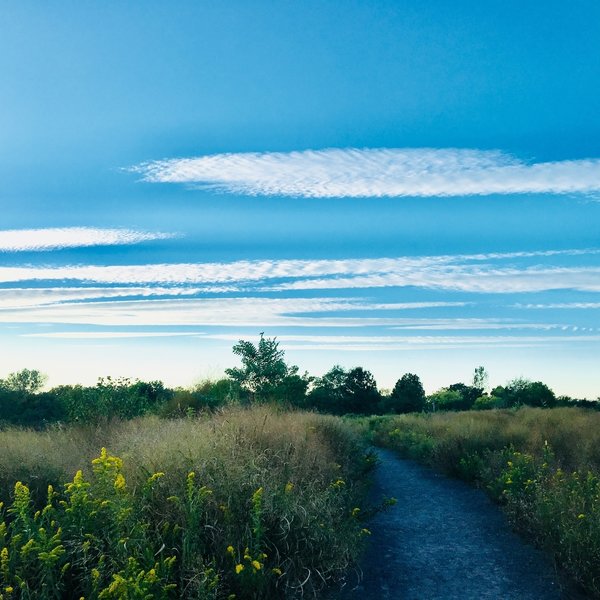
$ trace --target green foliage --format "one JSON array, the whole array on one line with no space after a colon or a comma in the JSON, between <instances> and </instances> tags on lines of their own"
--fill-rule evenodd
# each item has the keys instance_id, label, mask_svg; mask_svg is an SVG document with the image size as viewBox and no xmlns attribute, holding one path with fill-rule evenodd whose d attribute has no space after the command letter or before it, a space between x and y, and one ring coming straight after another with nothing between
<instances>
[{"instance_id":1,"label":"green foliage","mask_svg":"<svg viewBox=\"0 0 600 600\"><path fill-rule=\"evenodd\" d=\"M484 366L477 366L474 370L472 385L473 388L480 390L480 394L486 391L488 386L489 380L489 376Z\"/></svg>"},{"instance_id":2,"label":"green foliage","mask_svg":"<svg viewBox=\"0 0 600 600\"><path fill-rule=\"evenodd\" d=\"M492 396L498 399L503 407L531 406L549 408L556 406L556 398L554 392L545 384L541 382L532 382L526 379L520 378L516 378L508 383L505 387L499 386L492 390Z\"/></svg>"},{"instance_id":3,"label":"green foliage","mask_svg":"<svg viewBox=\"0 0 600 600\"><path fill-rule=\"evenodd\" d=\"M390 395L385 401L383 406L384 412L397 413L396 414L422 411L425 407L425 393L420 379L417 375L410 373L406 373L397 381Z\"/></svg>"},{"instance_id":4,"label":"green foliage","mask_svg":"<svg viewBox=\"0 0 600 600\"><path fill-rule=\"evenodd\" d=\"M214 381L207 379L202 381L191 389L177 388L172 391L167 401L159 405L158 412L159 416L175 418L198 413L208 410L215 410L239 401L240 390L235 382L226 378Z\"/></svg>"},{"instance_id":5,"label":"green foliage","mask_svg":"<svg viewBox=\"0 0 600 600\"><path fill-rule=\"evenodd\" d=\"M364 488L360 483L371 463L365 459L364 447L352 429L333 417L271 411L258 407L250 410L230 409L208 419L161 420L149 417L85 430L67 428L45 432L11 431L1 432L0 473L14 472L19 462L22 482L37 482L34 490L26 483L12 484L13 500L0 515L0 596L9 599L194 598L284 598L316 593L322 585L338 579L357 556L365 537L358 507ZM103 438L124 460L105 450L91 460L91 471L80 466ZM60 486L61 474L75 467L78 471L68 484ZM0 481L0 496L8 497L7 480ZM40 481L51 487L41 494Z\"/></svg>"},{"instance_id":6,"label":"green foliage","mask_svg":"<svg viewBox=\"0 0 600 600\"><path fill-rule=\"evenodd\" d=\"M314 380L314 385L307 398L307 405L321 411L336 414L354 413L359 414L371 414L378 411L381 400L374 377L370 372L360 367L357 367L347 371L337 364L321 377Z\"/></svg>"},{"instance_id":7,"label":"green foliage","mask_svg":"<svg viewBox=\"0 0 600 600\"><path fill-rule=\"evenodd\" d=\"M462 410L470 410L474 405L478 398L481 397L482 389L466 385L462 383L455 383L446 388L441 389L427 397L426 402L429 410L435 411L438 410L444 411L453 410L457 411Z\"/></svg>"},{"instance_id":8,"label":"green foliage","mask_svg":"<svg viewBox=\"0 0 600 600\"><path fill-rule=\"evenodd\" d=\"M273 400L277 398L277 389L284 384L286 378L297 374L298 368L294 366L288 366L284 359L284 351L279 349L279 344L275 338L267 338L261 333L257 346L251 342L242 340L233 346L233 353L241 357L242 367L226 369L226 374L244 390L250 393L252 400L260 401Z\"/></svg>"},{"instance_id":9,"label":"green foliage","mask_svg":"<svg viewBox=\"0 0 600 600\"><path fill-rule=\"evenodd\" d=\"M430 410L436 411L459 410L463 409L464 402L462 394L458 391L444 388L426 397L426 401Z\"/></svg>"},{"instance_id":10,"label":"green foliage","mask_svg":"<svg viewBox=\"0 0 600 600\"><path fill-rule=\"evenodd\" d=\"M22 371L10 373L5 380L0 380L0 389L2 389L19 393L23 395L36 393L43 387L47 379L47 376L37 370L22 369Z\"/></svg>"}]
</instances>

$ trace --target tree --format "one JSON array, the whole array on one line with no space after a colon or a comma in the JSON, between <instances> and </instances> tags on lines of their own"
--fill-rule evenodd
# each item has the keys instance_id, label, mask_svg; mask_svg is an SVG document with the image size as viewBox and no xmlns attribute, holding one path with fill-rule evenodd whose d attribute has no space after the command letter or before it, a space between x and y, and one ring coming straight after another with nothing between
<instances>
[{"instance_id":1,"label":"tree","mask_svg":"<svg viewBox=\"0 0 600 600\"><path fill-rule=\"evenodd\" d=\"M347 376L347 371L342 367L338 365L334 365L330 370L321 377L315 378L312 388L307 397L307 405L320 411L341 414L345 413L345 384Z\"/></svg>"},{"instance_id":2,"label":"tree","mask_svg":"<svg viewBox=\"0 0 600 600\"><path fill-rule=\"evenodd\" d=\"M336 364L323 376L314 380L314 384L307 398L308 405L321 411L337 414L353 413L364 414L371 414L377 411L381 399L373 374L361 367L356 367L348 371Z\"/></svg>"},{"instance_id":3,"label":"tree","mask_svg":"<svg viewBox=\"0 0 600 600\"><path fill-rule=\"evenodd\" d=\"M425 393L420 379L416 374L406 373L397 381L390 395L384 404L385 412L399 413L418 412L423 410L425 406Z\"/></svg>"},{"instance_id":4,"label":"tree","mask_svg":"<svg viewBox=\"0 0 600 600\"><path fill-rule=\"evenodd\" d=\"M241 357L242 367L226 369L225 373L251 395L251 399L262 401L274 398L276 389L289 376L296 375L299 367L287 365L284 359L284 351L279 349L279 344L275 338L265 338L262 332L257 346L249 341L240 340L233 348L233 353Z\"/></svg>"},{"instance_id":5,"label":"tree","mask_svg":"<svg viewBox=\"0 0 600 600\"><path fill-rule=\"evenodd\" d=\"M524 405L549 408L555 406L556 402L556 397L553 391L545 384L541 382L534 382L521 378L517 378L508 383L505 389L506 395L507 406L515 406Z\"/></svg>"},{"instance_id":6,"label":"tree","mask_svg":"<svg viewBox=\"0 0 600 600\"><path fill-rule=\"evenodd\" d=\"M449 385L448 389L450 391L459 393L459 401L455 403L452 409L455 410L467 410L471 409L476 400L482 395L484 389L473 386L468 386L463 383L457 383Z\"/></svg>"},{"instance_id":7,"label":"tree","mask_svg":"<svg viewBox=\"0 0 600 600\"><path fill-rule=\"evenodd\" d=\"M372 414L376 412L381 399L375 380L371 372L360 367L356 367L347 372L344 388L344 401L346 412L365 414Z\"/></svg>"},{"instance_id":8,"label":"tree","mask_svg":"<svg viewBox=\"0 0 600 600\"><path fill-rule=\"evenodd\" d=\"M48 377L37 370L22 369L23 370L9 374L5 380L0 381L0 387L8 391L18 392L23 395L32 394L36 393L42 389Z\"/></svg>"},{"instance_id":9,"label":"tree","mask_svg":"<svg viewBox=\"0 0 600 600\"><path fill-rule=\"evenodd\" d=\"M436 411L463 410L464 399L460 392L457 389L443 388L427 397L427 403Z\"/></svg>"},{"instance_id":10,"label":"tree","mask_svg":"<svg viewBox=\"0 0 600 600\"><path fill-rule=\"evenodd\" d=\"M489 376L484 366L479 366L474 369L474 373L473 378L472 387L481 390L480 394L481 393L485 392L488 386Z\"/></svg>"}]
</instances>

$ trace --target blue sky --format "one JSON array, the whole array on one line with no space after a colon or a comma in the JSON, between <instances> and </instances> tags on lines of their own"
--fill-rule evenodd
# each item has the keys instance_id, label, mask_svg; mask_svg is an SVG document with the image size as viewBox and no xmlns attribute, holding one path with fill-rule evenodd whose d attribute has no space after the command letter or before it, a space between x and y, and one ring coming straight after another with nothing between
<instances>
[{"instance_id":1,"label":"blue sky","mask_svg":"<svg viewBox=\"0 0 600 600\"><path fill-rule=\"evenodd\" d=\"M236 364L230 348L236 340L277 335L290 361L318 375L336 363L370 368L381 387L391 387L404 372L417 372L429 392L455 381L469 381L475 366L486 365L493 385L521 375L548 383L559 393L596 398L600 393L600 71L600 7L597 2L301 2L255 2L35 3L3 3L0 7L0 180L0 376L25 366L47 372L51 384L93 381L106 374L163 380L172 385L186 385Z\"/></svg>"}]
</instances>

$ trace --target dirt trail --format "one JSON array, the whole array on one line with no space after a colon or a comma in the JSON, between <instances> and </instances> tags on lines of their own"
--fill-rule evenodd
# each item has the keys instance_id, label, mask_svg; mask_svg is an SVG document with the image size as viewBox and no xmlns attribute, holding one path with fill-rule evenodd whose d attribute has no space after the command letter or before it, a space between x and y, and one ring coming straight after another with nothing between
<instances>
[{"instance_id":1,"label":"dirt trail","mask_svg":"<svg viewBox=\"0 0 600 600\"><path fill-rule=\"evenodd\" d=\"M375 517L368 526L372 531L369 548L361 566L364 573L362 582L353 590L346 589L338 598L362 600L400 599L405 600L465 599L516 600L545 600L562 598L552 565L544 555L524 542L511 531L504 516L482 491L471 488L462 482L444 477L413 462L400 459L390 451L378 450L380 464L375 475L374 497L393 496L399 501L392 509Z\"/></svg>"}]
</instances>

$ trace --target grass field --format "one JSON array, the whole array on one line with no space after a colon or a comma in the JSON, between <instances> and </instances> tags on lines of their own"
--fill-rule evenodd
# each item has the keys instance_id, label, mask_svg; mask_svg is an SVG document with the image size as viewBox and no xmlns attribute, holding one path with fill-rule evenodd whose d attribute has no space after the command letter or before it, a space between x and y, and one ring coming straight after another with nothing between
<instances>
[{"instance_id":1,"label":"grass field","mask_svg":"<svg viewBox=\"0 0 600 600\"><path fill-rule=\"evenodd\" d=\"M426 463L449 474L463 478L483 487L504 506L514 525L541 546L551 552L560 566L593 597L600 597L600 414L595 411L573 408L540 409L524 408L516 410L468 411L365 418L365 424L374 443L397 450L400 454Z\"/></svg>"},{"instance_id":2,"label":"grass field","mask_svg":"<svg viewBox=\"0 0 600 600\"><path fill-rule=\"evenodd\" d=\"M0 432L0 498L5 500L0 519L0 598L255 598L293 597L311 593L336 580L355 559L368 532L360 520L363 476L371 465L362 440L338 418L295 412L280 412L261 407L250 409L231 409L210 417L174 420L150 417L93 428L58 428L40 432L13 429Z\"/></svg>"}]
</instances>

